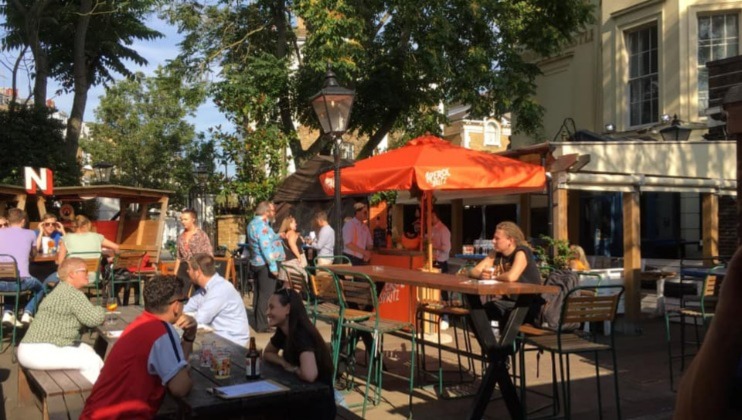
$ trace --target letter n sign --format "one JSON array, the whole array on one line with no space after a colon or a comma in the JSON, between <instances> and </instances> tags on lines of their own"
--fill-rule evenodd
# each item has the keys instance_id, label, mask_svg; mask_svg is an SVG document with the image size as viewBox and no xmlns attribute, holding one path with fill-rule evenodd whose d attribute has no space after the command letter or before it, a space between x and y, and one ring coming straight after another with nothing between
<instances>
[{"instance_id":1,"label":"letter n sign","mask_svg":"<svg viewBox=\"0 0 742 420\"><path fill-rule=\"evenodd\" d=\"M24 167L24 183L27 193L32 194L36 194L37 188L41 189L42 194L47 195L53 194L53 172L47 168L39 168L38 174L32 167Z\"/></svg>"}]
</instances>

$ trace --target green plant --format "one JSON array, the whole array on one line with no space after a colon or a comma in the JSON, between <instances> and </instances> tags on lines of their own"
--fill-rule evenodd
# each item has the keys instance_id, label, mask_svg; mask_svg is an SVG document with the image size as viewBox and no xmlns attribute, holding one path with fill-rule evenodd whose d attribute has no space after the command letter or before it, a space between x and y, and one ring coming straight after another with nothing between
<instances>
[{"instance_id":1,"label":"green plant","mask_svg":"<svg viewBox=\"0 0 742 420\"><path fill-rule=\"evenodd\" d=\"M541 235L540 238L543 244L534 248L537 257L542 266L545 264L553 269L569 269L569 261L572 257L572 253L569 242L566 240L558 240L546 235Z\"/></svg>"}]
</instances>

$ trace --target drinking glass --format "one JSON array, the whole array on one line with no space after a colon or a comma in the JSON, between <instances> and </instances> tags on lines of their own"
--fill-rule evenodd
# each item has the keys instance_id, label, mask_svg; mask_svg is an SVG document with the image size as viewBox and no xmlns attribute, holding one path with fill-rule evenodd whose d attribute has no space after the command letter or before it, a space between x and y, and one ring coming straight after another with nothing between
<instances>
[{"instance_id":1,"label":"drinking glass","mask_svg":"<svg viewBox=\"0 0 742 420\"><path fill-rule=\"evenodd\" d=\"M116 297L109 297L106 301L106 308L108 312L106 315L105 325L111 325L116 323L115 315L112 313L117 309L118 305Z\"/></svg>"}]
</instances>

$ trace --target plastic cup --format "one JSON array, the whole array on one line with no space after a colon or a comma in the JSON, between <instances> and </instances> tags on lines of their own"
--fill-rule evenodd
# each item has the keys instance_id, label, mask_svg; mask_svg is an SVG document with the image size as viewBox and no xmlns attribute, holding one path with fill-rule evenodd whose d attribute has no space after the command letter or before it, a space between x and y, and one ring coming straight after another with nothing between
<instances>
[{"instance_id":1,"label":"plastic cup","mask_svg":"<svg viewBox=\"0 0 742 420\"><path fill-rule=\"evenodd\" d=\"M225 351L219 351L214 358L216 367L215 378L222 379L230 377L231 371L231 363L230 354Z\"/></svg>"}]
</instances>

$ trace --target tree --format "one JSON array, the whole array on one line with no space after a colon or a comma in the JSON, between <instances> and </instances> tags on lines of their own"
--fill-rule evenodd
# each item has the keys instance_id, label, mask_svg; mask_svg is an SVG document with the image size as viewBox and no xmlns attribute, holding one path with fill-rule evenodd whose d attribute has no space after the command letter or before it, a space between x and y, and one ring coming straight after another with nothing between
<instances>
[{"instance_id":1,"label":"tree","mask_svg":"<svg viewBox=\"0 0 742 420\"><path fill-rule=\"evenodd\" d=\"M154 77L147 78L138 72L134 78L118 81L108 89L95 113L98 122L91 124L91 139L82 141L83 149L97 160L104 160L114 164L117 169L117 183L139 187L176 190L176 195L172 204L184 204L189 192L194 186L192 171L196 158L205 159L205 163L213 165L213 150L205 155L202 149L210 147L196 142L197 137L192 125L184 121L186 116L193 113L198 103L192 95L192 91L185 89L180 80L167 74L160 67Z\"/></svg>"},{"instance_id":2,"label":"tree","mask_svg":"<svg viewBox=\"0 0 742 420\"><path fill-rule=\"evenodd\" d=\"M180 0L168 8L168 16L186 34L177 66L194 80L200 80L211 71L219 70L219 79L212 84L212 93L220 110L246 131L270 131L287 142L298 163L327 146L328 139L322 138L304 151L296 133L296 122L316 128L318 124L307 101L321 86L327 63L331 63L341 83L356 90L357 94L350 125L351 131L369 138L358 157L369 156L388 132L408 129L413 135L438 127L445 119L438 111L439 103L463 103L471 105L474 116L501 115L506 112L517 112L515 131L539 132L542 109L532 98L539 69L536 65L525 60L523 52L529 50L541 56L552 55L591 20L592 7L589 0L515 0L257 0L245 3L226 0L210 2ZM294 22L304 23L300 28L291 27ZM264 137L254 137L251 141L261 141Z\"/></svg>"},{"instance_id":3,"label":"tree","mask_svg":"<svg viewBox=\"0 0 742 420\"><path fill-rule=\"evenodd\" d=\"M34 102L36 107L45 107L48 76L61 82L64 91L74 91L73 104L68 121L65 139L67 155L76 156L81 127L90 86L112 82L114 72L128 77L132 75L124 63L129 60L138 65L148 64L146 60L129 46L136 40L153 40L163 35L149 28L143 23L143 19L153 12L158 0L137 0L122 2L110 0L11 0L0 9L6 17L6 35L3 40L3 48L11 50L30 46L34 59L35 68L34 83Z\"/></svg>"},{"instance_id":4,"label":"tree","mask_svg":"<svg viewBox=\"0 0 742 420\"><path fill-rule=\"evenodd\" d=\"M59 186L79 185L80 169L75 159L69 159L63 150L63 125L62 121L52 116L52 111L45 108L14 107L7 110L0 110L0 143L4 149L0 155L0 183L16 185L23 185L23 166L29 166L34 168L45 167L51 169L54 173L54 185Z\"/></svg>"}]
</instances>

